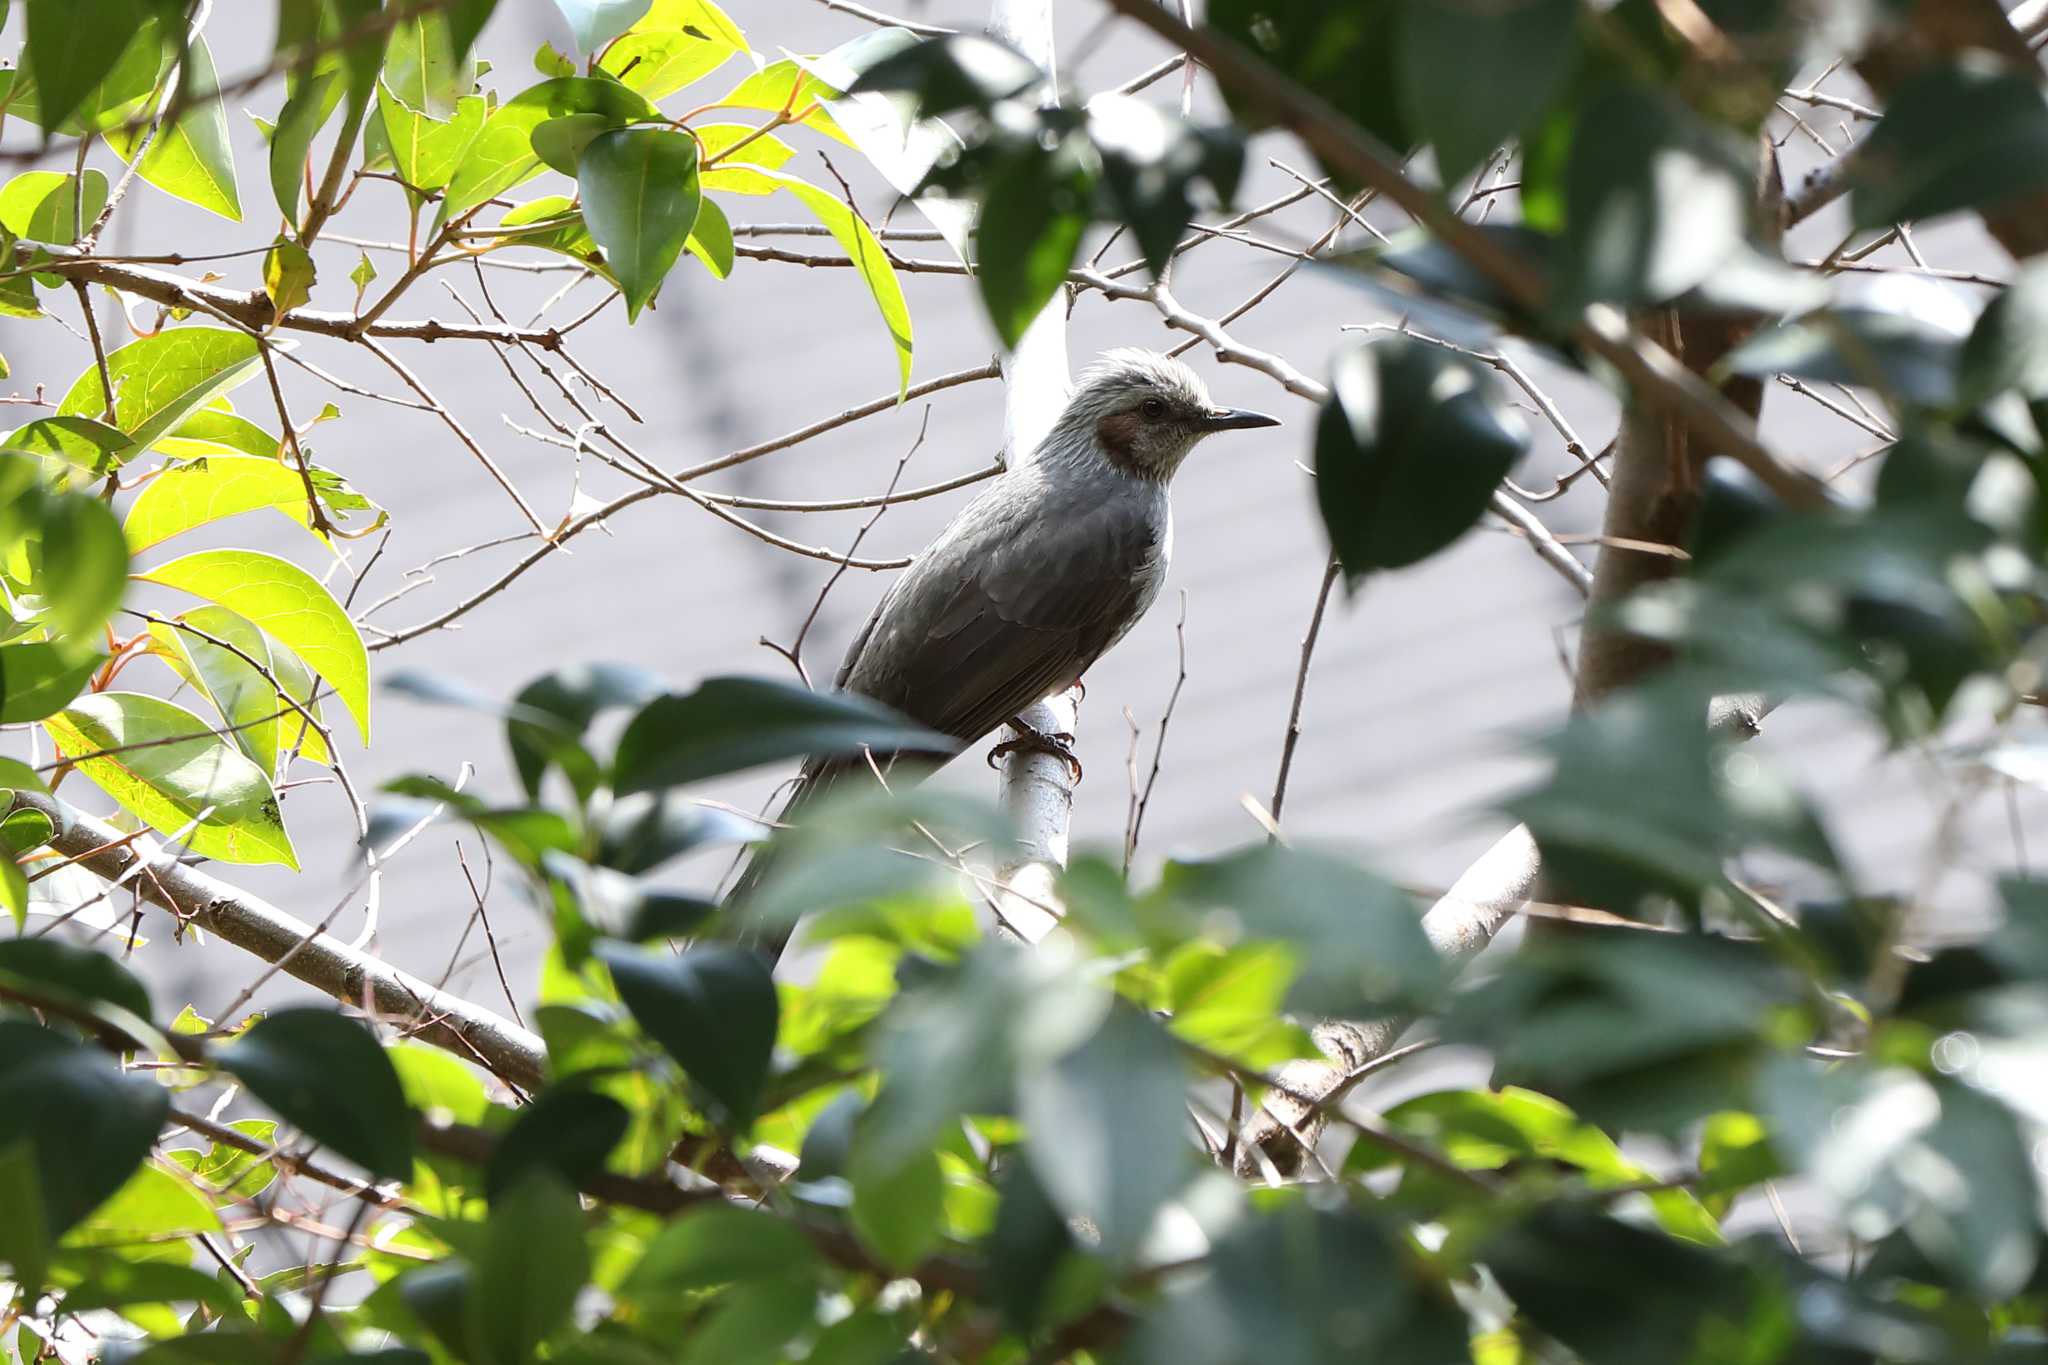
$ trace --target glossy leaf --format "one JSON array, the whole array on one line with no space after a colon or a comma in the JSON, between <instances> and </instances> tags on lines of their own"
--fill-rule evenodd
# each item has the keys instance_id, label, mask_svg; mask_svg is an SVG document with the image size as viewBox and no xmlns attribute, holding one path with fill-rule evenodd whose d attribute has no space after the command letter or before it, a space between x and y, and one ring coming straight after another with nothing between
<instances>
[{"instance_id":1,"label":"glossy leaf","mask_svg":"<svg viewBox=\"0 0 2048 1365\"><path fill-rule=\"evenodd\" d=\"M1062 176L1057 169L1061 162L1057 154L1047 158L1023 157L1003 169L986 189L978 215L976 277L985 307L1004 345L1015 348L1026 330L1065 282L1088 222L1087 180L1072 169Z\"/></svg>"},{"instance_id":2,"label":"glossy leaf","mask_svg":"<svg viewBox=\"0 0 2048 1365\"><path fill-rule=\"evenodd\" d=\"M1862 143L1851 174L1851 210L1858 228L1870 228L1973 209L1991 210L2048 187L2048 100L2035 73L2006 66L1986 53L1972 52L1950 62L1928 61L1893 94L1881 122Z\"/></svg>"},{"instance_id":3,"label":"glossy leaf","mask_svg":"<svg viewBox=\"0 0 2048 1365\"><path fill-rule=\"evenodd\" d=\"M544 1092L523 1108L500 1140L487 1169L487 1192L494 1201L504 1196L534 1171L544 1171L573 1187L604 1169L608 1155L625 1136L632 1117L621 1103L607 1095L590 1089L556 1086Z\"/></svg>"},{"instance_id":4,"label":"glossy leaf","mask_svg":"<svg viewBox=\"0 0 2048 1365\"><path fill-rule=\"evenodd\" d=\"M312 680L301 665L244 618L221 607L204 607L181 615L176 622L151 622L150 633L175 669L207 697L232 729L230 738L265 774L278 779L280 758L295 751L313 762L325 764L333 760L325 741L303 712L319 718L318 704L312 701ZM303 711L279 694L272 677Z\"/></svg>"},{"instance_id":5,"label":"glossy leaf","mask_svg":"<svg viewBox=\"0 0 2048 1365\"><path fill-rule=\"evenodd\" d=\"M538 799L542 780L551 762L590 762L587 754L570 755L561 742L579 740L596 716L610 709L642 706L662 692L657 676L632 666L599 663L573 666L545 675L524 686L515 696L506 723L508 743L521 783L530 798ZM597 778L594 769L587 773L570 773L582 792Z\"/></svg>"},{"instance_id":6,"label":"glossy leaf","mask_svg":"<svg viewBox=\"0 0 2048 1365\"><path fill-rule=\"evenodd\" d=\"M57 128L85 102L87 95L111 73L125 50L120 37L137 32L147 16L141 0L27 0L25 64L36 80L39 104L39 121L47 128Z\"/></svg>"},{"instance_id":7,"label":"glossy leaf","mask_svg":"<svg viewBox=\"0 0 2048 1365\"><path fill-rule=\"evenodd\" d=\"M108 367L115 389L113 424L130 435L123 459L139 454L214 400L246 381L260 368L259 340L241 331L195 326L170 329L123 345L108 356ZM100 418L105 410L106 392L96 367L86 369L60 403L59 414Z\"/></svg>"},{"instance_id":8,"label":"glossy leaf","mask_svg":"<svg viewBox=\"0 0 2048 1365\"><path fill-rule=\"evenodd\" d=\"M755 1116L776 1035L779 1009L773 979L758 955L743 949L704 944L678 954L601 943L597 953L609 968L619 995L642 1028L674 1058L731 1129L743 1132Z\"/></svg>"},{"instance_id":9,"label":"glossy leaf","mask_svg":"<svg viewBox=\"0 0 2048 1365\"><path fill-rule=\"evenodd\" d=\"M566 76L541 82L502 105L484 123L449 184L440 214L441 221L460 216L527 180L543 166L531 143L534 129L544 121L570 114L600 113L616 126L657 117L657 112L647 100L614 80Z\"/></svg>"},{"instance_id":10,"label":"glossy leaf","mask_svg":"<svg viewBox=\"0 0 2048 1365\"><path fill-rule=\"evenodd\" d=\"M152 1017L150 997L140 979L108 954L47 938L20 938L0 942L0 971L39 986L54 987L59 995L87 1002L104 1001L146 1021ZM43 820L43 837L34 841L40 845L49 834L49 821L38 812L22 811L15 815L31 815Z\"/></svg>"},{"instance_id":11,"label":"glossy leaf","mask_svg":"<svg viewBox=\"0 0 2048 1365\"><path fill-rule=\"evenodd\" d=\"M168 1094L147 1077L127 1075L113 1056L18 1019L0 1017L0 1152L25 1142L33 1155L47 1235L54 1240L118 1190L150 1150L168 1108Z\"/></svg>"},{"instance_id":12,"label":"glossy leaf","mask_svg":"<svg viewBox=\"0 0 2048 1365\"><path fill-rule=\"evenodd\" d=\"M386 88L379 86L379 111L391 150L396 171L407 184L419 190L439 190L448 185L481 132L487 116L487 103L482 96L463 95L446 121L439 121L410 109Z\"/></svg>"},{"instance_id":13,"label":"glossy leaf","mask_svg":"<svg viewBox=\"0 0 2048 1365\"><path fill-rule=\"evenodd\" d=\"M1528 428L1487 376L1461 357L1403 337L1341 352L1332 366L1332 394L1319 422L1316 441L1317 498L1326 531L1352 585L1374 569L1405 567L1444 549L1479 521L1499 484L1528 446Z\"/></svg>"},{"instance_id":14,"label":"glossy leaf","mask_svg":"<svg viewBox=\"0 0 2048 1365\"><path fill-rule=\"evenodd\" d=\"M906 751L948 754L957 743L854 693L822 693L766 679L728 677L708 679L693 692L660 697L637 712L620 738L615 760L614 787L624 793L678 786L792 757L859 753L864 747L879 754Z\"/></svg>"},{"instance_id":15,"label":"glossy leaf","mask_svg":"<svg viewBox=\"0 0 2048 1365\"><path fill-rule=\"evenodd\" d=\"M598 244L604 249L608 266L626 298L629 322L637 318L681 253L697 217L700 200L697 145L690 133L671 130L634 128L603 133L582 150L577 173L585 221Z\"/></svg>"},{"instance_id":16,"label":"glossy leaf","mask_svg":"<svg viewBox=\"0 0 2048 1365\"><path fill-rule=\"evenodd\" d=\"M183 707L151 696L123 691L89 694L43 722L63 756L78 760L77 769L130 811L165 835L182 834L182 843L196 853L226 862L298 865L271 786L261 769L210 730L208 723ZM210 807L211 814L193 824Z\"/></svg>"},{"instance_id":17,"label":"glossy leaf","mask_svg":"<svg viewBox=\"0 0 2048 1365\"><path fill-rule=\"evenodd\" d=\"M217 95L218 79L205 38L195 35L186 53L182 90L190 105L172 126L160 130L143 155L138 173L157 188L232 221L242 220L239 191L225 105Z\"/></svg>"},{"instance_id":18,"label":"glossy leaf","mask_svg":"<svg viewBox=\"0 0 2048 1365\"><path fill-rule=\"evenodd\" d=\"M1027 1126L1026 1154L1050 1198L1070 1218L1085 1218L1099 1231L1103 1256L1124 1262L1136 1252L1160 1207L1191 1175L1184 1109L1187 1083L1178 1046L1156 1022L1132 1010L1112 1008L1094 1034L1073 1051L1019 1079L1019 1114Z\"/></svg>"},{"instance_id":19,"label":"glossy leaf","mask_svg":"<svg viewBox=\"0 0 2048 1365\"><path fill-rule=\"evenodd\" d=\"M281 1117L311 1138L383 1179L401 1179L411 1175L413 1147L412 1123L398 1076L373 1034L363 1025L330 1008L296 1007L270 1012L219 1054L219 1063Z\"/></svg>"},{"instance_id":20,"label":"glossy leaf","mask_svg":"<svg viewBox=\"0 0 2048 1365\"><path fill-rule=\"evenodd\" d=\"M523 1365L535 1359L535 1349L568 1315L590 1273L590 1259L585 1240L582 1212L574 1193L558 1179L543 1171L531 1171L493 1200L466 1305L467 1336L481 1348L481 1357L503 1365Z\"/></svg>"},{"instance_id":21,"label":"glossy leaf","mask_svg":"<svg viewBox=\"0 0 2048 1365\"><path fill-rule=\"evenodd\" d=\"M286 647L333 688L351 714L366 744L370 736L368 655L353 622L328 590L306 571L279 557L246 550L213 550L191 554L139 574L138 578L188 592L224 607L245 618Z\"/></svg>"},{"instance_id":22,"label":"glossy leaf","mask_svg":"<svg viewBox=\"0 0 2048 1365\"><path fill-rule=\"evenodd\" d=\"M266 456L211 455L181 464L170 465L144 485L130 506L123 529L131 553L138 553L190 529L251 510L274 508L310 529L306 481L296 468Z\"/></svg>"},{"instance_id":23,"label":"glossy leaf","mask_svg":"<svg viewBox=\"0 0 2048 1365\"><path fill-rule=\"evenodd\" d=\"M1526 126L1552 101L1570 73L1577 40L1577 0L1512 0L1505 4L1476 0L1435 0L1405 6L1400 19L1400 51L1397 67L1408 124L1436 149L1439 177L1453 185Z\"/></svg>"},{"instance_id":24,"label":"glossy leaf","mask_svg":"<svg viewBox=\"0 0 2048 1365\"><path fill-rule=\"evenodd\" d=\"M339 71L320 66L292 86L276 120L269 147L269 175L275 201L289 224L298 222L306 164L314 141L339 105L348 87Z\"/></svg>"},{"instance_id":25,"label":"glossy leaf","mask_svg":"<svg viewBox=\"0 0 2048 1365\"><path fill-rule=\"evenodd\" d=\"M715 200L704 198L700 204L696 221L686 242L686 249L699 259L716 278L723 279L729 276L735 261L734 236L729 220Z\"/></svg>"},{"instance_id":26,"label":"glossy leaf","mask_svg":"<svg viewBox=\"0 0 2048 1365\"><path fill-rule=\"evenodd\" d=\"M1581 114L1566 175L1566 271L1574 297L1583 302L1660 303L1697 286L1736 252L1748 231L1754 191L1754 158L1738 138L1702 121L1670 96L1620 86L1592 102Z\"/></svg>"}]
</instances>

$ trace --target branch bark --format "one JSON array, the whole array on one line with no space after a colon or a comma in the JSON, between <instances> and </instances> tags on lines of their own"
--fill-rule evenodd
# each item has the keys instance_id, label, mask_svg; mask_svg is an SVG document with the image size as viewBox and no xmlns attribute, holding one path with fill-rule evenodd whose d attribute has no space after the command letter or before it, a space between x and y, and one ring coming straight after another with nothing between
<instances>
[{"instance_id":1,"label":"branch bark","mask_svg":"<svg viewBox=\"0 0 2048 1365\"><path fill-rule=\"evenodd\" d=\"M153 859L146 868L134 867L142 858L113 827L47 797L18 791L9 809L33 809L45 814L56 828L50 846L109 883L133 872L129 884L143 899L256 956L346 1004L375 1009L381 1016L406 1021L409 1034L485 1067L508 1082L528 1091L541 1086L546 1066L546 1046L536 1034L353 948L263 900L172 859Z\"/></svg>"},{"instance_id":2,"label":"branch bark","mask_svg":"<svg viewBox=\"0 0 2048 1365\"><path fill-rule=\"evenodd\" d=\"M362 322L353 314L308 308L293 309L278 317L268 296L260 291L237 291L194 281L170 272L67 253L65 248L51 248L52 259L39 262L36 269L87 284L100 284L170 307L203 307L260 332L276 325L284 329L353 341L365 336L429 341L474 340L537 346L552 352L564 345L564 334L557 328L526 329L488 324L443 322L437 319Z\"/></svg>"}]
</instances>

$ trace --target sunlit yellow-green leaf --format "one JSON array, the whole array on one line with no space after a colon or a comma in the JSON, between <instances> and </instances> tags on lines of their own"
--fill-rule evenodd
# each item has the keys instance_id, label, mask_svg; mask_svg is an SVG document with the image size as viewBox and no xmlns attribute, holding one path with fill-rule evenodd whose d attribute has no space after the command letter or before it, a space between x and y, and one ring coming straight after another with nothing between
<instances>
[{"instance_id":1,"label":"sunlit yellow-green leaf","mask_svg":"<svg viewBox=\"0 0 2048 1365\"><path fill-rule=\"evenodd\" d=\"M368 657L359 633L341 605L321 583L292 562L256 551L225 549L190 554L136 576L141 579L188 592L234 611L292 650L309 668L332 687L352 715L365 742L370 738Z\"/></svg>"},{"instance_id":2,"label":"sunlit yellow-green leaf","mask_svg":"<svg viewBox=\"0 0 2048 1365\"><path fill-rule=\"evenodd\" d=\"M171 431L215 398L250 378L261 363L258 339L243 332L210 327L183 327L164 331L129 343L108 355L108 369L115 387L114 424L131 437L124 458L150 448L159 436ZM107 394L96 366L88 366L61 401L59 414L100 418L104 410Z\"/></svg>"},{"instance_id":3,"label":"sunlit yellow-green leaf","mask_svg":"<svg viewBox=\"0 0 2048 1365\"><path fill-rule=\"evenodd\" d=\"M189 710L156 697L128 692L103 692L80 698L74 705L42 722L61 752L83 774L130 811L164 835L180 834L191 851L226 862L297 864L271 784L251 760L211 731L215 728Z\"/></svg>"},{"instance_id":4,"label":"sunlit yellow-green leaf","mask_svg":"<svg viewBox=\"0 0 2048 1365\"><path fill-rule=\"evenodd\" d=\"M174 621L153 621L148 628L156 649L177 672L212 702L232 731L229 738L275 781L281 756L295 750L314 763L329 764L332 757L319 730L307 718L320 716L310 677L296 659L237 614L220 607L203 607L184 614Z\"/></svg>"}]
</instances>

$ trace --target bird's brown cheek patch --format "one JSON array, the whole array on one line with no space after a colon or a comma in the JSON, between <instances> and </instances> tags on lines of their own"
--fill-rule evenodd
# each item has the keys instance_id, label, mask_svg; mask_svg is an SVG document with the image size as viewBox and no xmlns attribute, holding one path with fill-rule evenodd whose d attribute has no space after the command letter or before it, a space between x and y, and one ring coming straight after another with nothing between
<instances>
[{"instance_id":1,"label":"bird's brown cheek patch","mask_svg":"<svg viewBox=\"0 0 2048 1365\"><path fill-rule=\"evenodd\" d=\"M1109 415L1099 419L1096 426L1097 437L1102 449L1120 464L1128 464L1134 459L1136 443L1140 428L1140 420L1136 413L1124 412Z\"/></svg>"}]
</instances>

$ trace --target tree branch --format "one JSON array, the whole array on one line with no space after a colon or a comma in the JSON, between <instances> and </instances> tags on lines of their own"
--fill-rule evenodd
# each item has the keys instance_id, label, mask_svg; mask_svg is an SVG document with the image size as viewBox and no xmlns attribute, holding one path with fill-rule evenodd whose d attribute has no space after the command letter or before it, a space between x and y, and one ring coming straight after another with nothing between
<instances>
[{"instance_id":1,"label":"tree branch","mask_svg":"<svg viewBox=\"0 0 2048 1365\"><path fill-rule=\"evenodd\" d=\"M283 971L346 1004L371 1007L393 1018L414 1021L412 1035L483 1066L520 1089L537 1089L544 1077L547 1056L542 1040L532 1032L352 948L263 900L171 859L152 859L130 882L145 900L268 962L283 963ZM49 845L98 877L113 882L144 861L113 827L44 796L16 791L10 809L34 809L49 817L55 829Z\"/></svg>"}]
</instances>

